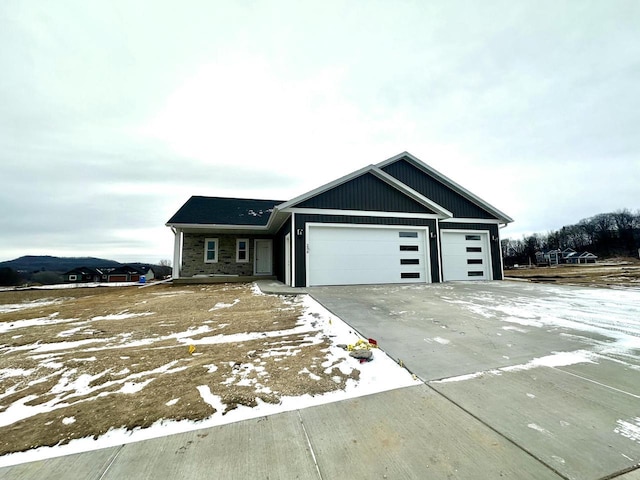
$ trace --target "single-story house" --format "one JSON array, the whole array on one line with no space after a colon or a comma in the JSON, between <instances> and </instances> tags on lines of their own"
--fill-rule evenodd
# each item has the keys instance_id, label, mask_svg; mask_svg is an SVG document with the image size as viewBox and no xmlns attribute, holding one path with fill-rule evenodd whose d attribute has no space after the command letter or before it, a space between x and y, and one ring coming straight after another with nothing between
<instances>
[{"instance_id":1,"label":"single-story house","mask_svg":"<svg viewBox=\"0 0 640 480\"><path fill-rule=\"evenodd\" d=\"M107 275L107 282L136 282L140 281L141 276L145 275L146 280L149 280L153 278L146 277L148 271L154 272L150 269L147 269L135 267L130 265L122 265L124 266L117 267L110 271Z\"/></svg>"},{"instance_id":2,"label":"single-story house","mask_svg":"<svg viewBox=\"0 0 640 480\"><path fill-rule=\"evenodd\" d=\"M64 282L69 283L81 283L100 282L103 275L102 271L98 269L86 267L77 267L73 269L62 274Z\"/></svg>"},{"instance_id":3,"label":"single-story house","mask_svg":"<svg viewBox=\"0 0 640 480\"><path fill-rule=\"evenodd\" d=\"M564 261L568 264L575 264L592 263L596 263L598 257L590 252L583 252L581 253L575 252L568 254Z\"/></svg>"},{"instance_id":4,"label":"single-story house","mask_svg":"<svg viewBox=\"0 0 640 480\"><path fill-rule=\"evenodd\" d=\"M288 285L299 287L325 285L441 282L452 280L497 280L503 278L499 229L514 220L409 153L404 152L375 165L370 165L288 201L192 196L166 223L175 234L173 268L174 281L203 279L208 277L228 280L244 280L262 276L276 278Z\"/></svg>"}]
</instances>

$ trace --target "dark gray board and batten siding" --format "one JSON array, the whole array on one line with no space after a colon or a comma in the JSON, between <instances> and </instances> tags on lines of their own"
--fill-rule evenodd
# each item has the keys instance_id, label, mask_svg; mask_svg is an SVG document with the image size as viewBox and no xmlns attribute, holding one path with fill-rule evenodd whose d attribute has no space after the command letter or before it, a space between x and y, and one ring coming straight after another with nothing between
<instances>
[{"instance_id":1,"label":"dark gray board and batten siding","mask_svg":"<svg viewBox=\"0 0 640 480\"><path fill-rule=\"evenodd\" d=\"M497 219L495 216L469 200L438 180L428 174L405 160L400 160L382 168L382 170L406 185L410 187L444 208L453 213L455 218Z\"/></svg>"},{"instance_id":2,"label":"dark gray board and batten siding","mask_svg":"<svg viewBox=\"0 0 640 480\"><path fill-rule=\"evenodd\" d=\"M391 212L431 214L435 213L427 207L419 203L375 176L369 173L350 180L327 191L319 194L296 205L296 208L310 208Z\"/></svg>"}]
</instances>

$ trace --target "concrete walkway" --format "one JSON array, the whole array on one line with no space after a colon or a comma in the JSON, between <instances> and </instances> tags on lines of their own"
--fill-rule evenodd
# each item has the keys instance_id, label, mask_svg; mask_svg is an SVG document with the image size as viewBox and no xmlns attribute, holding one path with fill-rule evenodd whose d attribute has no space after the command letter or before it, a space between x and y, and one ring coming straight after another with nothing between
<instances>
[{"instance_id":1,"label":"concrete walkway","mask_svg":"<svg viewBox=\"0 0 640 480\"><path fill-rule=\"evenodd\" d=\"M325 405L137 443L0 469L0 478L13 479L166 479L245 479L252 478L285 479L326 479L349 478L353 479L492 478L512 478L538 480L562 478L518 447L466 413L427 386L422 385Z\"/></svg>"},{"instance_id":2,"label":"concrete walkway","mask_svg":"<svg viewBox=\"0 0 640 480\"><path fill-rule=\"evenodd\" d=\"M256 419L105 449L0 469L0 479L201 479L219 478L230 479L262 478L275 479L422 479L426 478L493 479L603 479L640 480L640 425L634 431L634 419L640 420L640 367L637 353L621 357L609 356L594 363L497 371L499 367L521 364L550 352L584 349L606 341L606 336L562 329L504 329L502 321L470 310L459 299L486 298L489 305L529 294L533 300L548 292L509 286L507 281L472 285L427 286L418 289L390 287L348 287L308 289L315 298L366 336L377 338L387 353L404 361L426 384ZM301 292L276 283L260 286L269 293L292 294ZM485 371L464 380L442 381L452 376Z\"/></svg>"}]
</instances>

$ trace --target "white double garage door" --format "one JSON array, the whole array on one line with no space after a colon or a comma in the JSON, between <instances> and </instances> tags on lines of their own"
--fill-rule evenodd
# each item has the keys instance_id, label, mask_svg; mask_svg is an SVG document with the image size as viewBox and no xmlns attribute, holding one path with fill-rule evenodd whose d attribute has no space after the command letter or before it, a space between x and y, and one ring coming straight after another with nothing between
<instances>
[{"instance_id":1,"label":"white double garage door","mask_svg":"<svg viewBox=\"0 0 640 480\"><path fill-rule=\"evenodd\" d=\"M427 227L368 226L357 226L330 224L307 224L306 266L306 284L310 286L331 285L405 283L431 283L430 252L430 233ZM443 281L458 280L491 280L489 241L487 232L453 230L441 230L440 236Z\"/></svg>"}]
</instances>

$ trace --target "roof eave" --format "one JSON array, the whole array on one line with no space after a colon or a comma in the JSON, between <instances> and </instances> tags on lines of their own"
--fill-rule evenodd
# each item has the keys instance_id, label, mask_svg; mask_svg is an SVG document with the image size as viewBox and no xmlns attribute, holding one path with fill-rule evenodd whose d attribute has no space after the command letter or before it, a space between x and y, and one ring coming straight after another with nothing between
<instances>
[{"instance_id":1,"label":"roof eave","mask_svg":"<svg viewBox=\"0 0 640 480\"><path fill-rule=\"evenodd\" d=\"M166 223L165 226L178 229L196 229L209 230L213 229L220 230L267 230L269 226L265 225L241 225L219 224L194 224L172 223Z\"/></svg>"}]
</instances>

